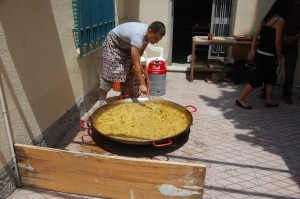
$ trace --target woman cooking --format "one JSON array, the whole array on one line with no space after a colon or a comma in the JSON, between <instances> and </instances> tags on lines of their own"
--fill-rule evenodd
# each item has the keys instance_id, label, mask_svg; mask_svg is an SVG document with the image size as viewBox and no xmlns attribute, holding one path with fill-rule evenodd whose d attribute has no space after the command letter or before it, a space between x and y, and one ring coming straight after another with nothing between
<instances>
[{"instance_id":1,"label":"woman cooking","mask_svg":"<svg viewBox=\"0 0 300 199\"><path fill-rule=\"evenodd\" d=\"M145 78L142 71L142 67L140 63L140 58L149 43L154 44L160 41L166 33L165 26L162 22L157 21L150 24L149 26L145 24L136 22L129 22L119 25L109 32L103 44L102 66L100 72L100 96L99 102L100 106L106 104L106 98L108 91L112 89L114 82L120 82L122 95L127 95L136 97L138 96L133 96L133 90L134 78L136 78L139 87L139 91L143 94L147 94L147 87L145 83Z\"/></svg>"}]
</instances>

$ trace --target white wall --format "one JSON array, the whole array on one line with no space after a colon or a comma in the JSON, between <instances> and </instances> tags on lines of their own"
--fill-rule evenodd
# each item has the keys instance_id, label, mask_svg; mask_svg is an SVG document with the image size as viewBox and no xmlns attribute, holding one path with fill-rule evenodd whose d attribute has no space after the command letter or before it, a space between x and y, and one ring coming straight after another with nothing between
<instances>
[{"instance_id":1,"label":"white wall","mask_svg":"<svg viewBox=\"0 0 300 199\"><path fill-rule=\"evenodd\" d=\"M268 11L275 0L250 0L252 1L246 0L234 0L233 3L234 7L233 8L232 18L233 22L231 27L232 31L232 35L237 35L250 34L253 29L254 28L258 25L259 25L262 19Z\"/></svg>"},{"instance_id":2,"label":"white wall","mask_svg":"<svg viewBox=\"0 0 300 199\"><path fill-rule=\"evenodd\" d=\"M116 24L118 25L123 23L127 21L128 19L128 17L125 11L125 6L126 8L125 3L126 3L125 0L115 0L116 8Z\"/></svg>"},{"instance_id":3,"label":"white wall","mask_svg":"<svg viewBox=\"0 0 300 199\"><path fill-rule=\"evenodd\" d=\"M172 43L170 38L172 37L171 22L170 14L172 9L171 5L171 0L150 0L152 1L146 0L123 0L126 1L125 6L125 12L128 18L128 21L137 21L148 24L155 21L160 21L164 23L166 27L166 32L167 30L165 37L155 46L163 47L164 51L164 57L168 62L169 55L169 51L171 43ZM157 56L157 54L147 50L147 54L151 57L152 56Z\"/></svg>"},{"instance_id":4,"label":"white wall","mask_svg":"<svg viewBox=\"0 0 300 199\"><path fill-rule=\"evenodd\" d=\"M230 32L231 32L230 36L237 35L248 35L253 33L253 32L260 23L260 22L270 8L273 3L276 0L263 0L265 1L257 0L233 0L233 3ZM237 59L242 59L246 58L250 48L250 46L246 47L237 46L235 47L230 47L229 50L229 54Z\"/></svg>"}]
</instances>

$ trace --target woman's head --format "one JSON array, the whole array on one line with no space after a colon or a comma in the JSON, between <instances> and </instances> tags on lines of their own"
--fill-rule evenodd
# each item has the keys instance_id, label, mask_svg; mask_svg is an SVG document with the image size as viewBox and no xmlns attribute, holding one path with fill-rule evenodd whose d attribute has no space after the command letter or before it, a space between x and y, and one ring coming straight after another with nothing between
<instances>
[{"instance_id":1,"label":"woman's head","mask_svg":"<svg viewBox=\"0 0 300 199\"><path fill-rule=\"evenodd\" d=\"M270 19L275 16L279 16L283 18L286 18L288 14L294 6L295 0L276 0L273 4L271 8L265 17L264 16L263 22L267 22Z\"/></svg>"},{"instance_id":2,"label":"woman's head","mask_svg":"<svg viewBox=\"0 0 300 199\"><path fill-rule=\"evenodd\" d=\"M149 25L146 35L148 41L152 44L158 43L163 37L166 33L165 25L161 22L157 21L154 22Z\"/></svg>"}]
</instances>

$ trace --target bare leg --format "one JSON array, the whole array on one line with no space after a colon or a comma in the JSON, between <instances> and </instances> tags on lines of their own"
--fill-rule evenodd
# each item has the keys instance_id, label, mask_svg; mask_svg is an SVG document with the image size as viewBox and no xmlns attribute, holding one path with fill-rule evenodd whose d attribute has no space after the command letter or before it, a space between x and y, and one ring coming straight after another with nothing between
<instances>
[{"instance_id":1,"label":"bare leg","mask_svg":"<svg viewBox=\"0 0 300 199\"><path fill-rule=\"evenodd\" d=\"M273 85L269 84L266 84L266 103L271 104L272 104L273 101L272 98Z\"/></svg>"},{"instance_id":2,"label":"bare leg","mask_svg":"<svg viewBox=\"0 0 300 199\"><path fill-rule=\"evenodd\" d=\"M244 89L240 95L238 99L240 103L244 106L248 106L248 105L245 101L247 96L251 93L254 88L249 84L247 84Z\"/></svg>"},{"instance_id":3,"label":"bare leg","mask_svg":"<svg viewBox=\"0 0 300 199\"><path fill-rule=\"evenodd\" d=\"M99 96L100 100L106 100L106 98L108 91L106 91L100 88L100 92Z\"/></svg>"},{"instance_id":4,"label":"bare leg","mask_svg":"<svg viewBox=\"0 0 300 199\"><path fill-rule=\"evenodd\" d=\"M279 105L278 103L274 103L272 99L272 95L273 85L269 84L266 84L266 95L267 93L265 107L267 108L278 107Z\"/></svg>"}]
</instances>

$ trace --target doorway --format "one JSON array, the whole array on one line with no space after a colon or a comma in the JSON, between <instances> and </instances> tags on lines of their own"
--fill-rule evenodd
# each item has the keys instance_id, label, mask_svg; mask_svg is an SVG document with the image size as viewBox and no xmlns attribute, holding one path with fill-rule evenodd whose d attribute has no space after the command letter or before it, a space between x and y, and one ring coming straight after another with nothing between
<instances>
[{"instance_id":1,"label":"doorway","mask_svg":"<svg viewBox=\"0 0 300 199\"><path fill-rule=\"evenodd\" d=\"M187 63L187 56L191 54L192 42L192 36L196 36L207 35L210 31L212 10L213 0L198 1L192 0L186 0L184 1L180 0L174 0L173 30L172 57L172 63ZM203 49L199 49L199 57L196 55L199 59L200 57L207 58L208 54L208 46L203 46Z\"/></svg>"}]
</instances>

